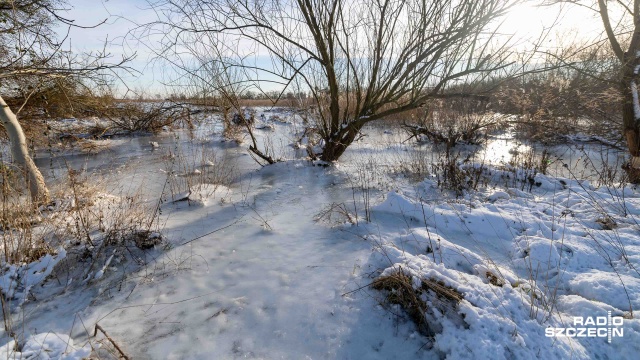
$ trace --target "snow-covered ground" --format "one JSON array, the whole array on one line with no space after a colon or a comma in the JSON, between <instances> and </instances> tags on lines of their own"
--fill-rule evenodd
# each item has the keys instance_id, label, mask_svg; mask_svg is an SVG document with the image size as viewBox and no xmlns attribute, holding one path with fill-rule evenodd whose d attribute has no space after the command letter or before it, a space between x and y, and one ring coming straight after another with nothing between
<instances>
[{"instance_id":1,"label":"snow-covered ground","mask_svg":"<svg viewBox=\"0 0 640 360\"><path fill-rule=\"evenodd\" d=\"M393 166L400 158L410 162L414 144L402 144L398 130L379 130L374 137L355 144L338 164L328 167L297 157L304 153L292 145L301 126L291 112L281 109L276 122L265 109L258 109L259 139L270 137L277 156L294 159L261 168L253 163L243 148L221 141L216 118L208 119L192 138L172 133L118 143L119 148L85 158L74 157L76 166L101 170L110 200L138 193L154 205L164 190L158 224L165 242L149 250L105 254L90 272L82 262L73 270L62 259L69 259L77 245L72 244L33 263L4 267L1 288L11 290L12 325L19 347L7 332L1 332L1 358L81 358L108 346L101 333L93 337L96 323L133 359L222 359L245 358L282 359L480 359L576 358L633 359L640 351L640 322L635 311L640 305L640 189L632 187L597 187L566 175L535 175L529 192L527 173L506 168L509 159L482 164L487 185L459 196L438 187L434 176L425 176L417 182ZM427 310L425 315L435 333L426 337L386 292L369 286L378 278L400 272L409 277ZM610 311L613 318L623 317L623 326L602 325L623 330L623 336L605 337L547 337L548 328L573 327L575 317L607 317ZM459 302L446 305L433 291L420 290L423 281L435 281L463 295ZM233 182L215 184L205 179L223 179L216 167L233 174ZM575 168L581 160L566 159L558 160L558 170ZM167 164L188 157L179 168L170 169ZM501 157L513 153L508 146ZM187 184L191 191L178 191Z\"/></svg>"}]
</instances>

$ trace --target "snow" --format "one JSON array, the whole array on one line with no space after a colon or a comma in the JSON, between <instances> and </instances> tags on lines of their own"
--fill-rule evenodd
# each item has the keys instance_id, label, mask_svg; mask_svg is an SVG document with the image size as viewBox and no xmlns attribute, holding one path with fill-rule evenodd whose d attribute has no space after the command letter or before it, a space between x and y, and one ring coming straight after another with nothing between
<instances>
[{"instance_id":1,"label":"snow","mask_svg":"<svg viewBox=\"0 0 640 360\"><path fill-rule=\"evenodd\" d=\"M510 199L510 195L506 192L504 191L497 191L487 197L487 200L491 201L489 202L494 202L500 200L506 200Z\"/></svg>"},{"instance_id":2,"label":"snow","mask_svg":"<svg viewBox=\"0 0 640 360\"><path fill-rule=\"evenodd\" d=\"M54 359L79 360L85 359L89 357L92 350L89 344L79 348L75 347L73 341L68 335L56 333L41 333L29 337L24 343L20 351L16 350L16 342L12 341L0 347L0 358L7 359L43 360Z\"/></svg>"},{"instance_id":3,"label":"snow","mask_svg":"<svg viewBox=\"0 0 640 360\"><path fill-rule=\"evenodd\" d=\"M80 348L75 347L73 341L68 335L53 333L45 333L31 336L25 341L20 350L16 350L16 342L12 341L0 347L0 358L5 359L24 359L41 360L56 359L79 360L88 358L91 354L91 345L88 344Z\"/></svg>"},{"instance_id":4,"label":"snow","mask_svg":"<svg viewBox=\"0 0 640 360\"><path fill-rule=\"evenodd\" d=\"M52 272L56 264L66 257L67 252L63 247L59 247L56 251L57 255L47 254L38 260L28 264L16 265L9 265L8 268L4 269L2 277L0 279L0 288L6 298L13 299L17 299L20 304L27 300L27 295L32 287L42 283Z\"/></svg>"},{"instance_id":5,"label":"snow","mask_svg":"<svg viewBox=\"0 0 640 360\"><path fill-rule=\"evenodd\" d=\"M107 260L102 268L97 272L96 273L93 278L94 280L98 280L102 278L106 269L108 268L115 255L115 250L114 252Z\"/></svg>"},{"instance_id":6,"label":"snow","mask_svg":"<svg viewBox=\"0 0 640 360\"><path fill-rule=\"evenodd\" d=\"M385 260L395 263L383 272L383 276L399 269L414 278L422 279L427 278L438 280L453 287L465 296L455 313L436 312L433 320L442 325L442 331L435 336L434 347L444 358L459 359L505 359L516 358L520 359L563 358L575 351L574 356L581 358L588 357L587 352L579 348L573 349L570 343L545 337L544 333L539 331L541 323L529 317L529 309L520 292L507 283L501 288L484 282L480 277L451 269L442 264L436 264L423 255L414 256L395 248L392 244L384 245ZM456 320L457 315L462 315L462 322Z\"/></svg>"},{"instance_id":7,"label":"snow","mask_svg":"<svg viewBox=\"0 0 640 360\"><path fill-rule=\"evenodd\" d=\"M589 199L598 198L600 205L615 215L615 204L606 200L609 189L595 189L570 181L567 188L545 187L534 193L538 199L511 197L496 191L487 198L497 200L493 204L472 202L468 207L435 203L420 205L417 198L395 192L388 193L386 200L376 207L376 211L394 214L423 224L400 232L378 235L380 247L376 261L388 264L384 274L400 269L414 278L435 278L465 294L460 311L468 328L454 325L444 315L435 321L446 325L437 336L433 346L449 358L579 358L606 357L633 358L638 350L640 320L625 319L625 343L617 342L614 348L599 348L596 339L545 338L540 329L546 326L562 326L574 316L601 316L610 310L619 316L639 306L640 280L634 268L620 259L622 245L637 265L638 237L636 219L621 216L620 221L626 223L613 242L607 230L598 229L595 223L588 220L598 211ZM626 187L627 205L635 208L640 201L637 190ZM501 287L491 285L488 273L500 279ZM557 304L557 311L547 309L550 302ZM561 216L564 209L571 209L571 215ZM612 257L617 259L613 265L604 260ZM550 183L556 183L553 179L543 177ZM530 309L537 309L533 318ZM497 212L501 220L492 217Z\"/></svg>"},{"instance_id":8,"label":"snow","mask_svg":"<svg viewBox=\"0 0 640 360\"><path fill-rule=\"evenodd\" d=\"M585 298L605 303L613 306L618 309L628 309L630 306L635 309L640 305L640 281L638 278L622 274L619 275L612 273L597 271L596 270L578 274L569 282L569 286L572 292Z\"/></svg>"},{"instance_id":9,"label":"snow","mask_svg":"<svg viewBox=\"0 0 640 360\"><path fill-rule=\"evenodd\" d=\"M288 161L260 168L238 147L222 147L218 128L212 125L194 135L193 147L212 146L231 155L241 169L232 184L218 184L204 178L209 170L228 171L220 159L197 161L180 172L188 186L160 202L159 232L168 244L129 256L127 252L106 252L84 282L71 280L75 270L55 265L78 249L61 249L30 264L6 264L1 286L8 298L24 299L13 304L14 329L24 329L17 354L13 338L1 330L2 357L45 358L81 358L93 355L88 342L96 343L86 330L99 323L131 358L229 358L434 359L635 358L640 349L640 321L635 313L640 304L640 276L636 270L640 259L640 190L631 186L606 187L562 173L546 175L497 163L485 164L470 162L460 166L483 169L489 184L458 196L439 188L433 176L415 183L399 175L385 161L411 148L408 144L393 144L395 132L367 142L357 143L337 165L294 158L296 150L286 145L274 150L290 156ZM435 308L428 316L436 331L433 340L420 333L399 306L388 302L385 294L368 286L378 277L399 271L409 276L416 288L423 279L434 279L458 291L464 298L453 308ZM144 198L155 206L169 175L162 172L163 150L185 145L183 138L172 143L161 137L158 151L149 151L149 139L136 141L136 166L119 169L112 187L134 188L141 184ZM609 311L624 318L624 337L609 344L601 338L545 337L545 328L569 325L575 316L604 316ZM298 126L294 117L282 110L268 112L287 116L288 122L266 120L266 109L258 109L257 118L274 131L256 132L260 142L273 136L288 145L295 140L278 136ZM359 224L314 222L321 210L339 203ZM602 223L609 217L614 225L606 230ZM366 198L371 221L365 221ZM87 264L77 263L83 275ZM364 171L369 177L357 177Z\"/></svg>"}]
</instances>

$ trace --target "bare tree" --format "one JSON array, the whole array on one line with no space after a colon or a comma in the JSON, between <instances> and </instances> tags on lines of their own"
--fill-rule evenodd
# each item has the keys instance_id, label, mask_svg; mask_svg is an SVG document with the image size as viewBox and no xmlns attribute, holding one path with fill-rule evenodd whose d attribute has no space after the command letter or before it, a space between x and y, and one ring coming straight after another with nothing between
<instances>
[{"instance_id":1,"label":"bare tree","mask_svg":"<svg viewBox=\"0 0 640 360\"><path fill-rule=\"evenodd\" d=\"M36 92L41 85L53 79L67 78L73 76L89 78L102 83L105 79L97 75L103 70L119 68L129 59L124 59L114 64L108 64L103 61L110 55L105 51L81 56L63 49L66 37L59 40L54 28L59 25L76 26L73 21L60 15L66 2L60 0L0 0L0 91L7 96L16 91L27 92L26 101ZM2 96L0 96L0 120L10 138L13 161L24 171L32 201L39 203L47 201L50 196L42 175L29 155L26 138L16 115L9 107ZM23 89L27 83L30 85L27 89Z\"/></svg>"},{"instance_id":2,"label":"bare tree","mask_svg":"<svg viewBox=\"0 0 640 360\"><path fill-rule=\"evenodd\" d=\"M207 1L185 0L162 0L151 2L159 17L155 23L145 25L139 35L145 38L160 37L160 55L173 54L173 64L181 65L179 58L191 58L195 54L211 53L213 47L221 56L214 60L224 63L224 69L239 68L244 74L242 82L250 83L264 95L277 86L284 95L294 83L300 85L299 90L310 93L314 105L312 109L324 146L319 158L326 161L336 161L354 140L367 123L422 106L431 99L479 96L476 85L498 70L505 69L512 60L506 50L506 41L496 33L496 21L518 0L438 0L434 1L402 0L347 1L341 0L219 0Z\"/></svg>"},{"instance_id":3,"label":"bare tree","mask_svg":"<svg viewBox=\"0 0 640 360\"><path fill-rule=\"evenodd\" d=\"M605 43L609 46L613 54L613 59L616 63L617 70L613 77L620 101L620 111L622 119L622 131L627 143L628 150L631 157L629 163L624 166L631 183L640 183L640 103L638 95L638 86L640 63L640 0L618 0L614 1L602 0L548 0L545 4L550 5L561 3L567 3L589 9L598 15L603 25L603 37L584 47L584 51L591 51ZM602 59L603 63L609 59Z\"/></svg>"},{"instance_id":4,"label":"bare tree","mask_svg":"<svg viewBox=\"0 0 640 360\"><path fill-rule=\"evenodd\" d=\"M238 69L225 67L223 63L217 60L223 54L215 53L208 53L206 57L196 56L193 70L188 71L189 77L196 89L199 88L207 89L214 92L217 96L217 102L223 111L223 119L225 127L225 132L233 133L234 128L244 128L249 136L251 143L249 146L250 155L260 164L274 164L276 161L273 156L269 153L269 149L262 150L259 146L253 128L254 122L253 113L248 113L241 103L241 99L246 94L251 91L251 86L242 80L242 73ZM194 50L193 55L197 54ZM205 94L207 90L203 90Z\"/></svg>"}]
</instances>

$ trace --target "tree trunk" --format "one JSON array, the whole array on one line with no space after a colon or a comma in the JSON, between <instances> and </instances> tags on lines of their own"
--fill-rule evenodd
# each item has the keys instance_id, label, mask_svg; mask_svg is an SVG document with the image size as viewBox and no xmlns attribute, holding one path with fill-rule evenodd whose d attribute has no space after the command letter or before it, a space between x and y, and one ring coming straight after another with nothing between
<instances>
[{"instance_id":1,"label":"tree trunk","mask_svg":"<svg viewBox=\"0 0 640 360\"><path fill-rule=\"evenodd\" d=\"M634 128L627 128L625 125L625 135L627 143L631 157L629 163L625 164L623 168L626 172L630 183L636 184L640 184L640 139L640 130L637 126Z\"/></svg>"},{"instance_id":2,"label":"tree trunk","mask_svg":"<svg viewBox=\"0 0 640 360\"><path fill-rule=\"evenodd\" d=\"M636 80L638 76L635 72L634 62L628 61L623 71L622 79L620 86L623 98L623 107L622 111L623 125L623 134L626 139L629 152L631 159L623 168L627 173L630 183L636 184L640 183L640 102Z\"/></svg>"},{"instance_id":3,"label":"tree trunk","mask_svg":"<svg viewBox=\"0 0 640 360\"><path fill-rule=\"evenodd\" d=\"M627 172L629 183L640 184L640 102L637 85L640 78L639 72L640 68L640 2L634 1L633 10L626 8L630 13L635 27L629 41L628 50L624 52L610 20L606 0L598 0L598 8L609 43L613 52L621 64L619 90L623 100L622 108L623 134L626 139L631 160L622 167Z\"/></svg>"},{"instance_id":4,"label":"tree trunk","mask_svg":"<svg viewBox=\"0 0 640 360\"><path fill-rule=\"evenodd\" d=\"M49 201L49 192L43 177L41 173L29 155L25 136L21 126L18 121L16 116L5 102L0 95L0 119L8 134L10 141L13 160L23 170L25 178L33 203L43 203Z\"/></svg>"},{"instance_id":5,"label":"tree trunk","mask_svg":"<svg viewBox=\"0 0 640 360\"><path fill-rule=\"evenodd\" d=\"M328 162L337 161L347 148L355 139L361 128L361 126L354 124L350 124L347 128L342 128L334 135L325 140L325 145L320 159Z\"/></svg>"}]
</instances>

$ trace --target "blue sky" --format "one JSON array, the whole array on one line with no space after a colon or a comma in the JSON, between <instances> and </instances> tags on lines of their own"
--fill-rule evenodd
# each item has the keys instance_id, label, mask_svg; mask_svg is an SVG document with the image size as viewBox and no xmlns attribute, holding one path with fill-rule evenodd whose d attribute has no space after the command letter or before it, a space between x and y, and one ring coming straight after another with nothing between
<instances>
[{"instance_id":1,"label":"blue sky","mask_svg":"<svg viewBox=\"0 0 640 360\"><path fill-rule=\"evenodd\" d=\"M145 47L129 41L123 44L124 39L131 28L135 27L136 23L141 24L154 20L156 15L148 9L148 4L146 0L70 0L68 4L72 7L63 15L74 20L76 24L83 26L90 26L98 24L105 20L105 24L92 29L70 28L69 41L73 50L84 52L94 51L102 49L107 41L107 50L113 57L113 62L122 57L137 53L136 58L129 65L141 73L136 76L123 74L123 78L132 89L145 91L150 95L163 90L160 80L160 71L152 67L150 60L151 53ZM66 33L66 28L58 30ZM124 85L119 88L124 90Z\"/></svg>"},{"instance_id":2,"label":"blue sky","mask_svg":"<svg viewBox=\"0 0 640 360\"><path fill-rule=\"evenodd\" d=\"M85 26L98 24L106 19L107 23L93 29L84 29L74 28L70 30L69 40L72 48L77 51L94 51L103 47L106 39L110 42L107 47L108 51L114 56L114 60L122 56L137 53L136 59L129 65L141 73L135 77L124 74L123 78L131 89L144 92L148 95L165 92L162 82L163 73L168 67L154 66L151 53L144 44L139 44L132 40L122 42L129 30L139 24L147 23L156 19L155 13L150 9L147 0L69 0L70 9L64 16L75 20L77 24ZM541 9L528 5L530 1L513 9L506 19L502 29L505 33L516 33L518 37L524 38L539 33L545 25L549 26L555 18L555 9L545 8ZM593 13L589 13L579 8L571 8L560 21L561 28L567 31L571 29L579 29L577 35L590 37L600 31L600 23ZM61 29L61 33L67 30ZM120 89L126 88L122 85Z\"/></svg>"}]
</instances>

